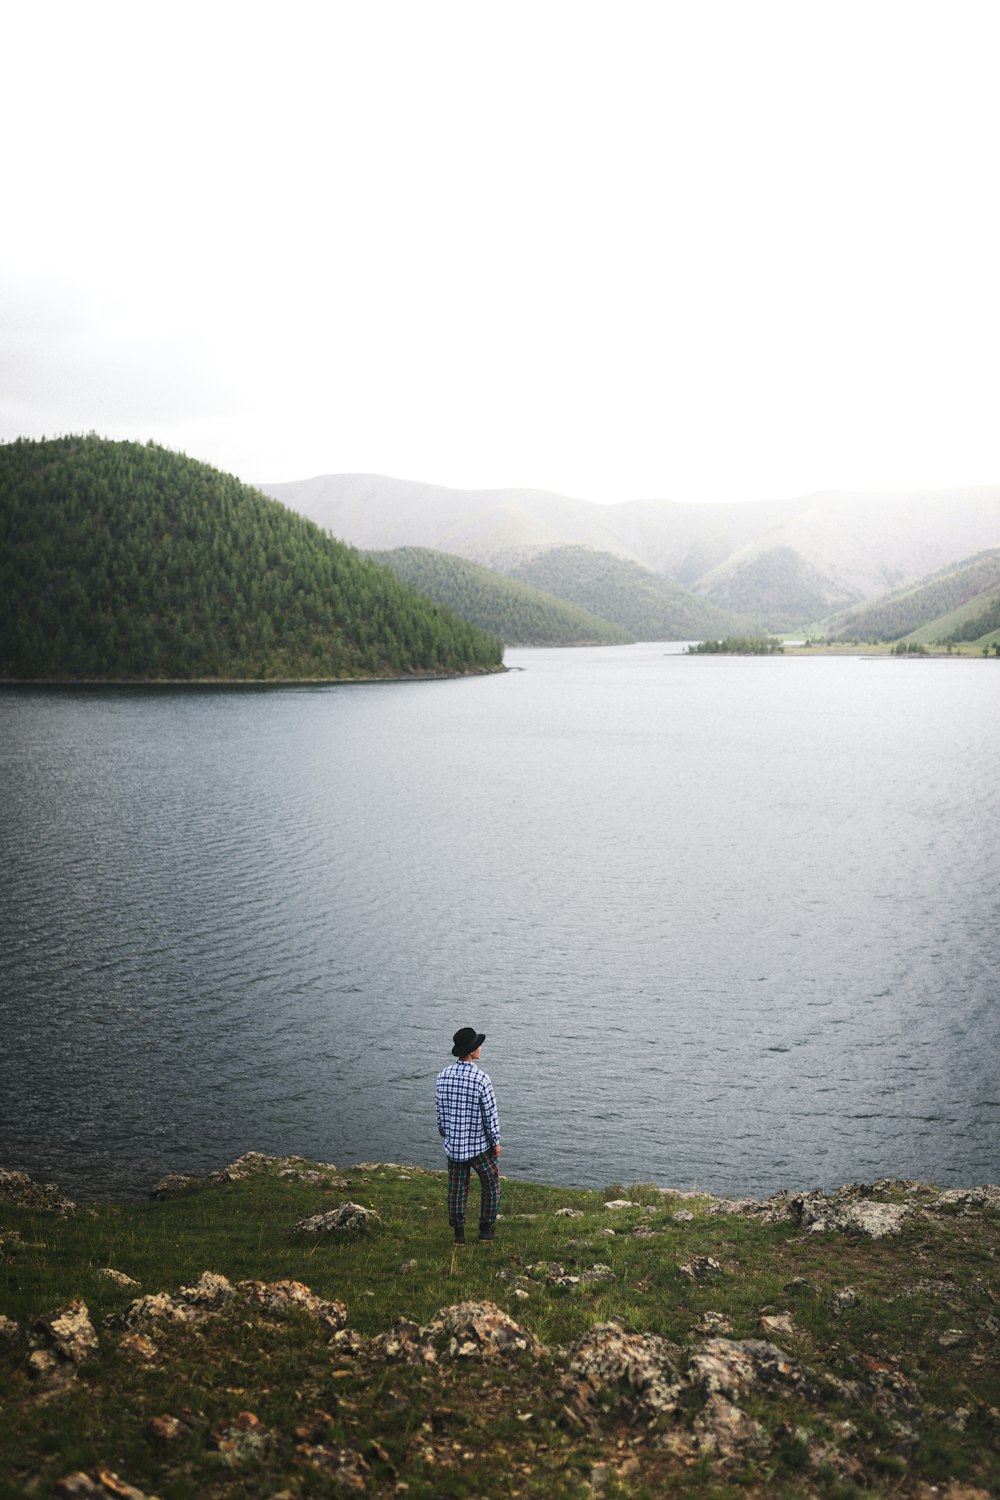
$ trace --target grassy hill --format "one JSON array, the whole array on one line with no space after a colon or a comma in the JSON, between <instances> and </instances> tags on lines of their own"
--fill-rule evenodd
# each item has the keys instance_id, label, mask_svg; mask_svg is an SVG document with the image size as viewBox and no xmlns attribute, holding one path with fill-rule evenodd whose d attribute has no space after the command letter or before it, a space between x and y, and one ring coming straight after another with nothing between
<instances>
[{"instance_id":1,"label":"grassy hill","mask_svg":"<svg viewBox=\"0 0 1000 1500\"><path fill-rule=\"evenodd\" d=\"M0 1500L57 1495L102 1500L232 1500L244 1496L402 1496L415 1500L571 1500L701 1496L716 1500L832 1500L987 1496L1000 1488L1000 1374L995 1357L1000 1191L946 1192L911 1182L882 1182L837 1192L734 1202L638 1184L586 1191L504 1180L496 1243L451 1248L443 1172L370 1163L346 1169L248 1154L212 1178L163 1185L159 1201L96 1204L82 1211L0 1175ZM356 1227L316 1234L297 1226L340 1210Z\"/></svg>"},{"instance_id":2,"label":"grassy hill","mask_svg":"<svg viewBox=\"0 0 1000 1500\"><path fill-rule=\"evenodd\" d=\"M226 474L165 449L86 436L0 445L0 680L336 679L492 670L501 666L502 644L440 606L419 598L392 574L321 532L317 526Z\"/></svg>"},{"instance_id":3,"label":"grassy hill","mask_svg":"<svg viewBox=\"0 0 1000 1500\"><path fill-rule=\"evenodd\" d=\"M634 636L628 631L577 606L467 560L425 548L409 547L367 554L376 562L391 569L397 576L421 594L453 610L456 614L503 640L506 645L565 646L624 644L634 640Z\"/></svg>"},{"instance_id":4,"label":"grassy hill","mask_svg":"<svg viewBox=\"0 0 1000 1500\"><path fill-rule=\"evenodd\" d=\"M939 571L909 587L895 591L864 606L840 613L824 622L828 634L834 639L849 637L874 641L892 641L910 638L927 643L931 641L973 641L1000 627L1000 547L980 553Z\"/></svg>"},{"instance_id":5,"label":"grassy hill","mask_svg":"<svg viewBox=\"0 0 1000 1500\"><path fill-rule=\"evenodd\" d=\"M547 550L532 557L503 564L503 571L525 583L573 603L615 623L642 640L692 640L745 632L752 623L747 617L725 611L667 579L629 560L585 547L567 546Z\"/></svg>"}]
</instances>

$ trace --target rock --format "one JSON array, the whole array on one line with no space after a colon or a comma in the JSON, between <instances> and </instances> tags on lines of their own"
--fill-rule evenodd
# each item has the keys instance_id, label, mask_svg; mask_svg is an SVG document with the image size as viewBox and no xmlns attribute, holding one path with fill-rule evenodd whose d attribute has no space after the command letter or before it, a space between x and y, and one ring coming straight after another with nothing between
<instances>
[{"instance_id":1,"label":"rock","mask_svg":"<svg viewBox=\"0 0 1000 1500\"><path fill-rule=\"evenodd\" d=\"M309 1181L326 1180L332 1175L336 1176L340 1170L330 1163L312 1163L297 1155L280 1157L250 1150L224 1168L208 1174L208 1181L217 1184L242 1180L261 1173L289 1178L298 1178Z\"/></svg>"},{"instance_id":2,"label":"rock","mask_svg":"<svg viewBox=\"0 0 1000 1500\"><path fill-rule=\"evenodd\" d=\"M123 1480L113 1471L101 1467L91 1476L81 1471L57 1481L55 1488L58 1494L73 1500L157 1500L156 1496L147 1494Z\"/></svg>"},{"instance_id":3,"label":"rock","mask_svg":"<svg viewBox=\"0 0 1000 1500\"><path fill-rule=\"evenodd\" d=\"M583 1217L583 1211L570 1207L564 1207L554 1211L554 1217L575 1218Z\"/></svg>"},{"instance_id":4,"label":"rock","mask_svg":"<svg viewBox=\"0 0 1000 1500\"><path fill-rule=\"evenodd\" d=\"M648 1238L657 1237L659 1231L653 1229L647 1225L638 1225L630 1231L630 1238Z\"/></svg>"},{"instance_id":5,"label":"rock","mask_svg":"<svg viewBox=\"0 0 1000 1500\"><path fill-rule=\"evenodd\" d=\"M50 1210L62 1214L76 1211L77 1205L65 1196L56 1184L35 1182L28 1174L16 1170L0 1168L0 1202L6 1202L19 1207Z\"/></svg>"},{"instance_id":6,"label":"rock","mask_svg":"<svg viewBox=\"0 0 1000 1500\"><path fill-rule=\"evenodd\" d=\"M973 1342L973 1335L959 1329L947 1329L938 1337L938 1345L944 1348L953 1348L965 1346Z\"/></svg>"},{"instance_id":7,"label":"rock","mask_svg":"<svg viewBox=\"0 0 1000 1500\"><path fill-rule=\"evenodd\" d=\"M775 1314L761 1314L759 1321L760 1330L770 1337L777 1336L795 1336L798 1331L795 1327L793 1317L789 1311Z\"/></svg>"},{"instance_id":8,"label":"rock","mask_svg":"<svg viewBox=\"0 0 1000 1500\"><path fill-rule=\"evenodd\" d=\"M416 1270L419 1264L417 1260L412 1258L402 1261L397 1270L397 1275L407 1275Z\"/></svg>"},{"instance_id":9,"label":"rock","mask_svg":"<svg viewBox=\"0 0 1000 1500\"><path fill-rule=\"evenodd\" d=\"M617 1211L626 1209L639 1207L638 1203L633 1202L629 1200L618 1199L605 1202L603 1206L606 1210Z\"/></svg>"},{"instance_id":10,"label":"rock","mask_svg":"<svg viewBox=\"0 0 1000 1500\"><path fill-rule=\"evenodd\" d=\"M720 1312L709 1310L705 1312L694 1326L694 1331L711 1335L724 1335L732 1332L732 1324L730 1319Z\"/></svg>"},{"instance_id":11,"label":"rock","mask_svg":"<svg viewBox=\"0 0 1000 1500\"><path fill-rule=\"evenodd\" d=\"M340 1300L324 1300L312 1293L308 1287L297 1281L285 1280L271 1283L256 1281L245 1281L237 1284L237 1290L254 1306L273 1316L283 1317L294 1311L306 1313L320 1321L331 1333L346 1327L347 1309Z\"/></svg>"},{"instance_id":12,"label":"rock","mask_svg":"<svg viewBox=\"0 0 1000 1500\"><path fill-rule=\"evenodd\" d=\"M856 1289L850 1286L846 1286L833 1294L829 1300L828 1305L834 1316L838 1316L843 1312L858 1305L860 1301L860 1297Z\"/></svg>"},{"instance_id":13,"label":"rock","mask_svg":"<svg viewBox=\"0 0 1000 1500\"><path fill-rule=\"evenodd\" d=\"M189 1426L180 1419L169 1414L164 1414L150 1419L148 1426L148 1430L151 1436L156 1439L169 1442L187 1434L190 1430Z\"/></svg>"},{"instance_id":14,"label":"rock","mask_svg":"<svg viewBox=\"0 0 1000 1500\"><path fill-rule=\"evenodd\" d=\"M327 1475L342 1489L362 1493L366 1487L369 1466L363 1457L352 1449L335 1445L302 1443L296 1446L295 1454L298 1462L305 1463ZM433 1450L428 1450L431 1454L433 1459Z\"/></svg>"},{"instance_id":15,"label":"rock","mask_svg":"<svg viewBox=\"0 0 1000 1500\"><path fill-rule=\"evenodd\" d=\"M0 1315L0 1345L12 1345L18 1342L21 1336L21 1329L19 1324L14 1320L4 1315Z\"/></svg>"},{"instance_id":16,"label":"rock","mask_svg":"<svg viewBox=\"0 0 1000 1500\"><path fill-rule=\"evenodd\" d=\"M722 1461L741 1459L751 1453L763 1450L768 1445L764 1429L735 1405L718 1394L711 1394L692 1426L701 1451L712 1454Z\"/></svg>"},{"instance_id":17,"label":"rock","mask_svg":"<svg viewBox=\"0 0 1000 1500\"><path fill-rule=\"evenodd\" d=\"M618 1323L608 1322L593 1326L571 1350L568 1365L568 1375L561 1384L567 1398L567 1407L577 1421L586 1426L590 1408L601 1391L617 1387L623 1398L636 1401L649 1421L676 1413L681 1387L675 1376L674 1359L677 1351L667 1341L656 1335L627 1334Z\"/></svg>"},{"instance_id":18,"label":"rock","mask_svg":"<svg viewBox=\"0 0 1000 1500\"><path fill-rule=\"evenodd\" d=\"M41 1317L33 1324L34 1330L44 1333L49 1340L55 1353L61 1359L78 1365L99 1353L99 1343L97 1333L91 1321L87 1305L78 1299L49 1315Z\"/></svg>"},{"instance_id":19,"label":"rock","mask_svg":"<svg viewBox=\"0 0 1000 1500\"><path fill-rule=\"evenodd\" d=\"M110 1267L98 1268L98 1275L114 1284L123 1288L135 1288L140 1286L139 1282L122 1272Z\"/></svg>"},{"instance_id":20,"label":"rock","mask_svg":"<svg viewBox=\"0 0 1000 1500\"><path fill-rule=\"evenodd\" d=\"M110 1327L133 1327L148 1319L164 1319L194 1325L220 1313L233 1297L234 1291L226 1277L206 1271L193 1286L181 1288L172 1295L164 1292L147 1295L133 1300L123 1312L111 1315L106 1321Z\"/></svg>"},{"instance_id":21,"label":"rock","mask_svg":"<svg viewBox=\"0 0 1000 1500\"><path fill-rule=\"evenodd\" d=\"M679 1265L677 1269L686 1278L699 1285L704 1285L719 1279L725 1274L721 1265L711 1257L705 1256L696 1256L690 1262Z\"/></svg>"},{"instance_id":22,"label":"rock","mask_svg":"<svg viewBox=\"0 0 1000 1500\"><path fill-rule=\"evenodd\" d=\"M198 1190L206 1185L205 1179L190 1175L171 1173L164 1176L150 1189L148 1195L151 1200L163 1200L183 1195Z\"/></svg>"},{"instance_id":23,"label":"rock","mask_svg":"<svg viewBox=\"0 0 1000 1500\"><path fill-rule=\"evenodd\" d=\"M1000 1186L993 1184L986 1184L981 1187L965 1189L961 1188L951 1189L940 1192L929 1206L932 1211L950 1213L965 1213L987 1209L1000 1210Z\"/></svg>"},{"instance_id":24,"label":"rock","mask_svg":"<svg viewBox=\"0 0 1000 1500\"><path fill-rule=\"evenodd\" d=\"M158 1346L147 1336L137 1331L132 1331L125 1334L118 1346L119 1353L131 1358L142 1360L148 1362L156 1358L159 1352Z\"/></svg>"},{"instance_id":25,"label":"rock","mask_svg":"<svg viewBox=\"0 0 1000 1500\"><path fill-rule=\"evenodd\" d=\"M689 1210L683 1209L679 1209L672 1214L672 1220L679 1223L693 1222L696 1216Z\"/></svg>"},{"instance_id":26,"label":"rock","mask_svg":"<svg viewBox=\"0 0 1000 1500\"><path fill-rule=\"evenodd\" d=\"M790 1210L797 1222L805 1228L861 1234L876 1239L900 1233L904 1223L914 1210L912 1204L871 1201L879 1185L869 1186L853 1184L840 1188L833 1196L815 1192L801 1195L790 1200Z\"/></svg>"},{"instance_id":27,"label":"rock","mask_svg":"<svg viewBox=\"0 0 1000 1500\"><path fill-rule=\"evenodd\" d=\"M232 1421L222 1420L214 1428L209 1440L210 1446L217 1450L224 1462L232 1466L261 1460L271 1443L271 1434L254 1413L242 1412Z\"/></svg>"},{"instance_id":28,"label":"rock","mask_svg":"<svg viewBox=\"0 0 1000 1500\"><path fill-rule=\"evenodd\" d=\"M459 1360L485 1360L497 1356L520 1352L543 1353L542 1347L530 1332L524 1329L493 1303L465 1301L439 1310L427 1325L419 1326L410 1320L399 1318L389 1331L372 1339L367 1351L372 1357L414 1364L436 1364L440 1353L447 1358Z\"/></svg>"},{"instance_id":29,"label":"rock","mask_svg":"<svg viewBox=\"0 0 1000 1500\"><path fill-rule=\"evenodd\" d=\"M706 1341L690 1355L686 1372L689 1383L709 1395L719 1394L734 1402L750 1391L774 1387L799 1395L808 1400L816 1400L819 1394L817 1383L801 1365L786 1354L780 1347L763 1340L732 1340L717 1338Z\"/></svg>"},{"instance_id":30,"label":"rock","mask_svg":"<svg viewBox=\"0 0 1000 1500\"><path fill-rule=\"evenodd\" d=\"M467 1358L484 1359L495 1355L516 1352L540 1352L538 1341L493 1303L468 1301L438 1310L426 1329L434 1337L446 1333L451 1336L446 1351L451 1358Z\"/></svg>"},{"instance_id":31,"label":"rock","mask_svg":"<svg viewBox=\"0 0 1000 1500\"><path fill-rule=\"evenodd\" d=\"M365 1230L381 1222L380 1216L376 1210L349 1201L336 1209L327 1213L314 1215L300 1221L294 1226L296 1231L314 1234L322 1234L330 1232L357 1232Z\"/></svg>"}]
</instances>

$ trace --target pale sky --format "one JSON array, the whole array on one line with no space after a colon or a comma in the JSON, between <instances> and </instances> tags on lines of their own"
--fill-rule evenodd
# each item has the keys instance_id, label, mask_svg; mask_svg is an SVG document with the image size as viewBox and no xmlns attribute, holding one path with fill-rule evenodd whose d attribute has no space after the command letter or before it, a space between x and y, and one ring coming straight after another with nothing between
<instances>
[{"instance_id":1,"label":"pale sky","mask_svg":"<svg viewBox=\"0 0 1000 1500\"><path fill-rule=\"evenodd\" d=\"M289 0L266 8L241 0L7 0L3 17L0 438L86 431L177 447L253 483L363 470L458 487L533 486L591 499L750 500L830 489L878 490L1000 483L1000 6L993 0L493 0Z\"/></svg>"}]
</instances>

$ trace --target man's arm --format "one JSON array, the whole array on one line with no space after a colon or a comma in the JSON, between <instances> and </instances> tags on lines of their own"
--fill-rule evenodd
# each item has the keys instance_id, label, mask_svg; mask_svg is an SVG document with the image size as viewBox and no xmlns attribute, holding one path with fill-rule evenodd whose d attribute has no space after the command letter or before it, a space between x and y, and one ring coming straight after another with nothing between
<instances>
[{"instance_id":1,"label":"man's arm","mask_svg":"<svg viewBox=\"0 0 1000 1500\"><path fill-rule=\"evenodd\" d=\"M503 1149L500 1143L500 1131L496 1101L491 1082L488 1077L484 1077L480 1100L480 1106L484 1130L489 1145L499 1155Z\"/></svg>"},{"instance_id":2,"label":"man's arm","mask_svg":"<svg viewBox=\"0 0 1000 1500\"><path fill-rule=\"evenodd\" d=\"M439 1133L443 1138L446 1134L446 1119L442 1085L439 1079L436 1085L436 1110L437 1124Z\"/></svg>"}]
</instances>

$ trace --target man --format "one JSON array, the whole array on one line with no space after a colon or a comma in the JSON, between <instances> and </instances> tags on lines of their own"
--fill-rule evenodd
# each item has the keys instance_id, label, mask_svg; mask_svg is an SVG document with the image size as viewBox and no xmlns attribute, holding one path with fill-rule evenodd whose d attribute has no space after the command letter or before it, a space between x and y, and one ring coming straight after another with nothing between
<instances>
[{"instance_id":1,"label":"man","mask_svg":"<svg viewBox=\"0 0 1000 1500\"><path fill-rule=\"evenodd\" d=\"M500 1195L499 1157L502 1151L496 1102L491 1080L477 1065L485 1035L465 1026L454 1034L452 1054L458 1060L441 1071L436 1082L437 1121L448 1161L448 1213L456 1246L465 1244L464 1224L472 1168L476 1170L480 1183L479 1241L489 1243L495 1239L495 1227Z\"/></svg>"}]
</instances>

